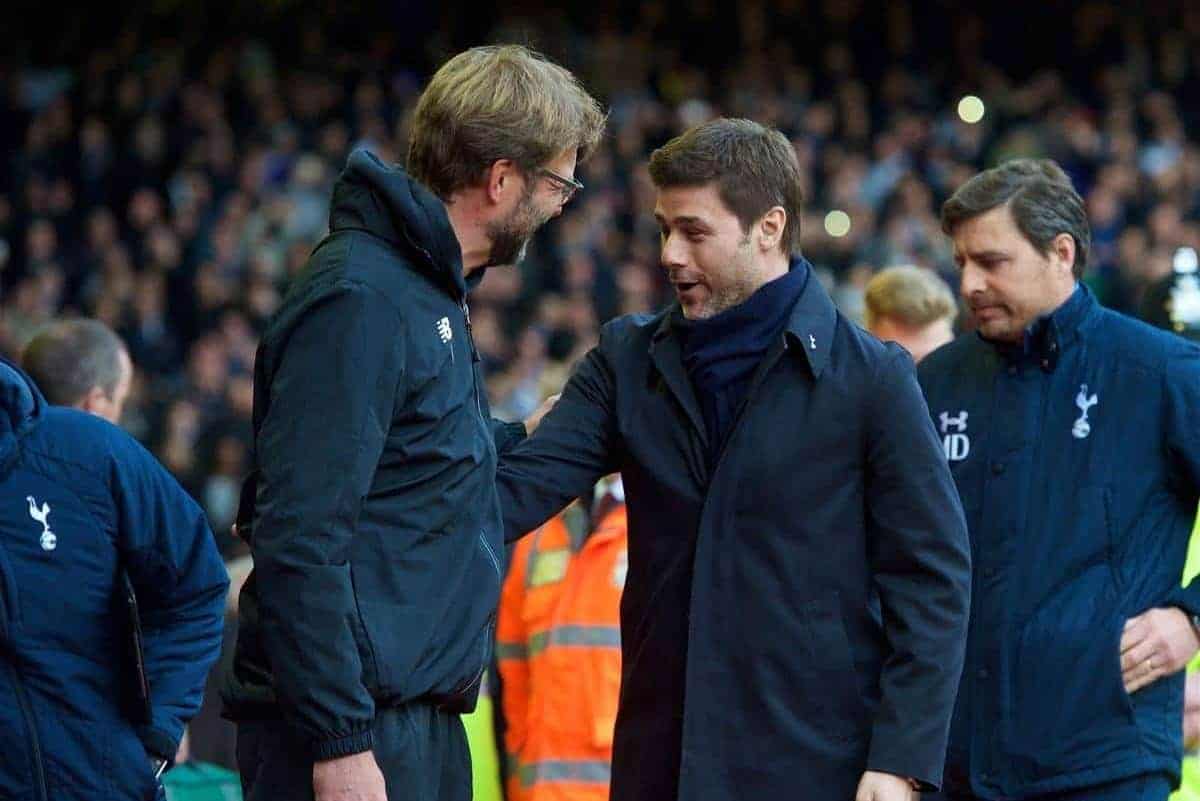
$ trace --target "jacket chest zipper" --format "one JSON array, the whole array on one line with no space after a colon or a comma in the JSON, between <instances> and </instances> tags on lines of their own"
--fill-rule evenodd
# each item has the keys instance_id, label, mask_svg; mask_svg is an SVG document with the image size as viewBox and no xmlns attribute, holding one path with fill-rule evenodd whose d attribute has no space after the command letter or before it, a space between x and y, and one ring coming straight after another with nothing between
<instances>
[{"instance_id":1,"label":"jacket chest zipper","mask_svg":"<svg viewBox=\"0 0 1200 801\"><path fill-rule=\"evenodd\" d=\"M480 417L484 418L480 396L477 375L477 364L481 361L481 357L476 346L474 339L468 303L464 294L459 301L459 305L463 313L472 356L472 372L473 394ZM403 232L410 245L423 255L430 265L436 266L436 262L429 251L416 243L405 227Z\"/></svg>"},{"instance_id":2,"label":"jacket chest zipper","mask_svg":"<svg viewBox=\"0 0 1200 801\"><path fill-rule=\"evenodd\" d=\"M473 337L473 331L468 304L464 296L460 301L460 307L464 316L468 342L470 346L472 358L472 368L471 366L473 391L477 409L481 419L484 417L478 385L478 371L477 366L481 359Z\"/></svg>"},{"instance_id":3,"label":"jacket chest zipper","mask_svg":"<svg viewBox=\"0 0 1200 801\"><path fill-rule=\"evenodd\" d=\"M39 740L31 705L22 679L14 664L7 662L20 709L28 730L29 740L33 754L33 771L36 784L37 796L41 801L48 801L48 794L44 767Z\"/></svg>"}]
</instances>

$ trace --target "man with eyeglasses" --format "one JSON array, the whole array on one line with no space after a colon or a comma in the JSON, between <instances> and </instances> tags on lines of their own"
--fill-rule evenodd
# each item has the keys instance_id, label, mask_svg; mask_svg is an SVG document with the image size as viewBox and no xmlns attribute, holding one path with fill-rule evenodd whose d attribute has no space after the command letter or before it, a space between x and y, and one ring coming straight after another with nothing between
<instances>
[{"instance_id":1,"label":"man with eyeglasses","mask_svg":"<svg viewBox=\"0 0 1200 801\"><path fill-rule=\"evenodd\" d=\"M583 183L575 179L561 175L547 168L542 168L540 173L551 180L556 186L562 197L563 204L567 203L579 192L585 188Z\"/></svg>"},{"instance_id":2,"label":"man with eyeglasses","mask_svg":"<svg viewBox=\"0 0 1200 801\"><path fill-rule=\"evenodd\" d=\"M238 758L246 799L469 801L471 794L470 759L459 713L473 709L491 649L504 546L495 477L497 452L526 433L521 425L505 427L491 421L465 296L487 267L520 261L529 238L579 190L574 167L596 145L606 120L599 106L569 72L520 46L475 47L451 59L434 76L417 104L406 169L383 163L366 150L354 152L333 193L329 236L319 245L263 337L255 368L255 464L237 526L253 552L254 568L240 597L240 630L232 677L225 693L228 713L239 725Z\"/></svg>"}]
</instances>

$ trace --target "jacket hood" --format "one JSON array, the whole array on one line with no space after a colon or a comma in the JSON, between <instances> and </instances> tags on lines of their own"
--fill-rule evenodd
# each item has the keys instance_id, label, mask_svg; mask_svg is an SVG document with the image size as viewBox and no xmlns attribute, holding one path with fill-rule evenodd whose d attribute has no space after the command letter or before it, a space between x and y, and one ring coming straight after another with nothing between
<instances>
[{"instance_id":1,"label":"jacket hood","mask_svg":"<svg viewBox=\"0 0 1200 801\"><path fill-rule=\"evenodd\" d=\"M40 391L29 376L7 360L0 359L0 463L6 463L16 450L17 438L36 422L43 412L46 402Z\"/></svg>"},{"instance_id":2,"label":"jacket hood","mask_svg":"<svg viewBox=\"0 0 1200 801\"><path fill-rule=\"evenodd\" d=\"M365 149L356 149L351 155L333 190L330 215L330 230L359 229L382 238L410 255L412 263L438 283L444 285L459 298L465 295L467 287L463 275L461 249L442 201L423 185L411 178L402 167L385 165L377 156Z\"/></svg>"}]
</instances>

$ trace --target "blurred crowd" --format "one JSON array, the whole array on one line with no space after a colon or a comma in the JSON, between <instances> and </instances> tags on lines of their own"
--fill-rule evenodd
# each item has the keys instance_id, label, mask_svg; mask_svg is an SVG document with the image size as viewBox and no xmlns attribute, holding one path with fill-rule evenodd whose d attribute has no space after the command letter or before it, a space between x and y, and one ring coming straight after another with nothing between
<instances>
[{"instance_id":1,"label":"blurred crowd","mask_svg":"<svg viewBox=\"0 0 1200 801\"><path fill-rule=\"evenodd\" d=\"M631 5L604 3L567 11L478 11L469 29L426 18L438 35L417 48L386 26L349 47L319 18L299 22L294 41L242 31L211 38L129 27L62 64L11 63L0 67L0 350L12 357L42 324L64 315L92 315L110 324L129 344L137 374L124 425L150 447L206 509L228 557L239 549L228 533L248 457L254 356L258 334L325 229L329 192L350 150L365 146L387 161L404 160L408 116L428 70L470 37L531 43L574 70L612 111L601 149L577 173L586 186L564 215L541 231L522 265L492 269L472 297L472 316L496 414L521 419L562 383L573 361L596 340L599 324L619 313L651 311L666 300L646 157L682 129L717 115L744 116L779 127L793 140L804 169L808 210L802 222L803 248L847 315L861 317L866 280L884 266L907 264L933 270L955 283L949 247L938 226L939 204L972 172L1012 156L1048 156L1062 163L1087 201L1095 240L1087 280L1105 305L1139 315L1148 288L1169 276L1179 247L1200 247L1200 146L1189 134L1200 121L1200 5L1154 2L1133 12L1103 0L1047 11L1039 25L942 3L764 2L676 4L655 0Z\"/></svg>"}]
</instances>

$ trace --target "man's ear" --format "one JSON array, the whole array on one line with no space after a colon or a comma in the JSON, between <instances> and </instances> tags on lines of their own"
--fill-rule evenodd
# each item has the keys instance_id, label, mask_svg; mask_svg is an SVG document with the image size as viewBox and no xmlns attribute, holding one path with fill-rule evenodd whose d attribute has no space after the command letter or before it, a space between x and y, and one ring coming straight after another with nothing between
<instances>
[{"instance_id":1,"label":"man's ear","mask_svg":"<svg viewBox=\"0 0 1200 801\"><path fill-rule=\"evenodd\" d=\"M759 247L762 252L766 253L781 247L782 240L787 223L787 213L781 206L775 206L766 212L764 216L758 221L757 226L759 234Z\"/></svg>"},{"instance_id":2,"label":"man's ear","mask_svg":"<svg viewBox=\"0 0 1200 801\"><path fill-rule=\"evenodd\" d=\"M1066 233L1060 233L1050 243L1049 253L1052 263L1069 273L1073 273L1073 266L1078 254L1074 237Z\"/></svg>"},{"instance_id":3,"label":"man's ear","mask_svg":"<svg viewBox=\"0 0 1200 801\"><path fill-rule=\"evenodd\" d=\"M489 202L493 204L501 204L513 192L519 192L521 188L519 185L523 177L514 161L507 159L501 159L492 163L485 173L485 193Z\"/></svg>"},{"instance_id":4,"label":"man's ear","mask_svg":"<svg viewBox=\"0 0 1200 801\"><path fill-rule=\"evenodd\" d=\"M78 409L95 415L102 416L112 402L101 386L94 386L75 405Z\"/></svg>"}]
</instances>

